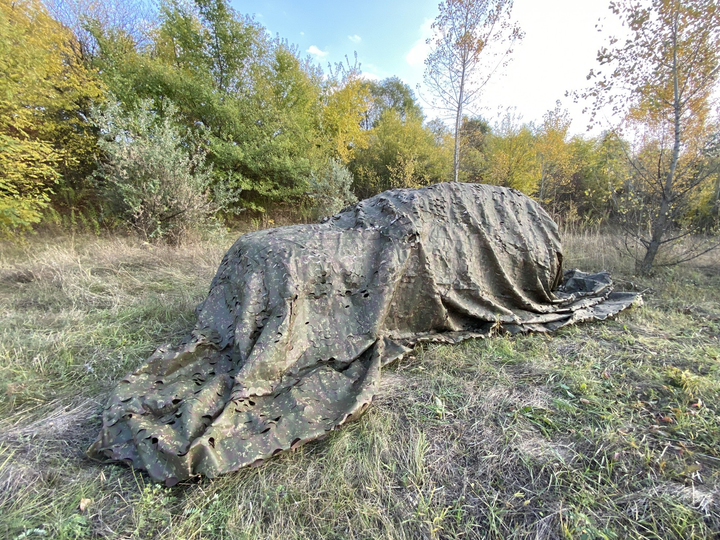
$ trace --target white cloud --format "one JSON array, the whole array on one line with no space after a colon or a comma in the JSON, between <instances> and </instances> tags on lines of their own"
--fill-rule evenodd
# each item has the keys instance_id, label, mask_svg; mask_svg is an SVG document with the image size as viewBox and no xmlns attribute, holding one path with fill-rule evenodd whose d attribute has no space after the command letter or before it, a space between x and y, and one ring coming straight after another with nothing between
<instances>
[{"instance_id":1,"label":"white cloud","mask_svg":"<svg viewBox=\"0 0 720 540\"><path fill-rule=\"evenodd\" d=\"M354 35L348 36L348 38L351 42L356 43L356 44L361 42L362 38L358 35L356 34Z\"/></svg>"},{"instance_id":2,"label":"white cloud","mask_svg":"<svg viewBox=\"0 0 720 540\"><path fill-rule=\"evenodd\" d=\"M361 73L361 77L367 80L372 81L378 81L382 78L381 77L373 73L364 71Z\"/></svg>"},{"instance_id":3,"label":"white cloud","mask_svg":"<svg viewBox=\"0 0 720 540\"><path fill-rule=\"evenodd\" d=\"M311 45L307 50L307 52L320 58L324 57L328 55L328 51L323 51L316 46L315 45Z\"/></svg>"},{"instance_id":4,"label":"white cloud","mask_svg":"<svg viewBox=\"0 0 720 540\"><path fill-rule=\"evenodd\" d=\"M419 30L420 30L421 37L417 40L406 56L407 63L411 66L421 66L428 55L431 48L425 41L432 35L432 27L433 19L425 19Z\"/></svg>"},{"instance_id":5,"label":"white cloud","mask_svg":"<svg viewBox=\"0 0 720 540\"><path fill-rule=\"evenodd\" d=\"M300 33L301 36L304 36L305 34L302 30Z\"/></svg>"}]
</instances>

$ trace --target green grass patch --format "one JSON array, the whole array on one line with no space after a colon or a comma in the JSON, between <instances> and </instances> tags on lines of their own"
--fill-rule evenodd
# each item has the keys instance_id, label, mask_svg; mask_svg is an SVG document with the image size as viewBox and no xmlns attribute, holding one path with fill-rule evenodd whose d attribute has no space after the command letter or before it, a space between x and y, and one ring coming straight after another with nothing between
<instances>
[{"instance_id":1,"label":"green grass patch","mask_svg":"<svg viewBox=\"0 0 720 540\"><path fill-rule=\"evenodd\" d=\"M622 258L596 259L601 238L579 241L567 259L588 270L607 266L619 276L621 286L647 291L644 306L623 313L614 321L570 327L552 335L503 336L455 345L423 345L410 357L385 369L383 389L365 416L322 439L278 456L261 466L212 480L202 479L169 489L150 483L143 474L123 466L101 466L86 459L83 452L99 431L101 405L116 379L140 365L159 344L177 342L193 327L195 306L204 298L218 262L232 240L217 239L178 248L152 247L131 239L61 239L0 248L0 489L0 538L175 538L179 539L334 538L366 539L463 538L712 538L720 533L720 261L712 257L640 280L624 273Z\"/></svg>"}]
</instances>

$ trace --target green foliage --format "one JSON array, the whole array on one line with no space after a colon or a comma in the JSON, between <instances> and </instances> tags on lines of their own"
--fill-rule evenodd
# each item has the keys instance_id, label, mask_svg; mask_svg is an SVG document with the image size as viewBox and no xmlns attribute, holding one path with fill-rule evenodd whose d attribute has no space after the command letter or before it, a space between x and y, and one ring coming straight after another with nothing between
<instances>
[{"instance_id":1,"label":"green foliage","mask_svg":"<svg viewBox=\"0 0 720 540\"><path fill-rule=\"evenodd\" d=\"M613 133L606 133L596 138L575 137L568 139L569 118L559 106L545 114L542 125L524 124L510 110L493 128L481 118L464 118L461 133L461 147L460 180L465 181L491 183L515 188L537 198L557 221L568 224L589 224L613 218L614 201L622 190L629 173L626 158L627 144Z\"/></svg>"},{"instance_id":2,"label":"green foliage","mask_svg":"<svg viewBox=\"0 0 720 540\"><path fill-rule=\"evenodd\" d=\"M120 32L104 32L102 28L95 29L100 52L94 63L102 70L111 89L122 103L131 106L141 99L151 99L159 114L164 114L164 100L168 99L177 105L180 121L190 130L208 130L208 162L212 165L213 182L238 196L238 206L262 210L270 203L301 197L311 172L320 169L327 160L327 153L318 133L323 92L322 80L320 72L300 59L297 49L278 39L271 39L264 28L251 19L236 14L224 0L200 1L189 3L168 0L161 5L159 26L147 50L139 49L127 34Z\"/></svg>"},{"instance_id":3,"label":"green foliage","mask_svg":"<svg viewBox=\"0 0 720 540\"><path fill-rule=\"evenodd\" d=\"M54 188L60 180L67 181L90 170L96 138L84 116L90 101L101 99L102 89L95 77L85 69L74 49L74 39L70 32L50 17L39 0L12 1L0 0L0 234L21 228L25 229L40 221L42 210L48 206Z\"/></svg>"},{"instance_id":4,"label":"green foliage","mask_svg":"<svg viewBox=\"0 0 720 540\"><path fill-rule=\"evenodd\" d=\"M175 500L170 490L156 484L152 485L145 485L140 493L139 499L136 504L134 515L134 519L136 528L144 533L150 533L161 534L169 528L172 516L170 509Z\"/></svg>"},{"instance_id":5,"label":"green foliage","mask_svg":"<svg viewBox=\"0 0 720 540\"><path fill-rule=\"evenodd\" d=\"M614 201L623 188L624 184L629 176L629 165L626 159L627 145L615 133L607 132L596 138L588 139L575 137L568 143L571 156L571 168L573 175L571 190L563 194L560 202L563 209L573 205L584 219L597 221L614 215L615 209Z\"/></svg>"},{"instance_id":6,"label":"green foliage","mask_svg":"<svg viewBox=\"0 0 720 540\"><path fill-rule=\"evenodd\" d=\"M540 166L535 145L535 138L529 125L519 123L519 118L509 111L495 127L487 142L488 159L484 179L486 183L514 188L528 195L536 195L540 178Z\"/></svg>"},{"instance_id":7,"label":"green foliage","mask_svg":"<svg viewBox=\"0 0 720 540\"><path fill-rule=\"evenodd\" d=\"M365 146L356 148L350 166L355 176L355 191L362 199L388 189L402 187L418 187L449 179L449 135L444 125L438 121L431 125L424 125L422 111L412 90L396 76L378 82L367 81L362 84L369 94L363 116L362 125L367 140Z\"/></svg>"},{"instance_id":8,"label":"green foliage","mask_svg":"<svg viewBox=\"0 0 720 540\"><path fill-rule=\"evenodd\" d=\"M536 197L555 218L565 223L615 219L635 231L639 245L668 242L688 231L713 232L719 223L720 179L712 90L717 80L717 26L696 21L718 19L717 7L708 0L694 0L685 7L670 0L653 0L644 7L625 1L613 3L613 11L631 24L636 40L600 51L600 62L614 67L586 95L626 110L628 122L642 138L631 145L618 131L597 138L569 137L567 113L557 107L537 125L523 123L509 115L492 128L483 119L462 117L462 108L476 97L492 71L485 70L487 60L502 65L522 33L510 19L512 0L442 2L425 73L434 98L455 116L458 146L453 157L453 135L439 119L426 124L412 89L395 76L375 83L362 78L357 59L331 66L326 75L285 40L274 38L256 21L233 10L228 0L163 0L152 8L143 0L95 2L91 0L44 0L61 24L51 18L39 0L0 0L0 230L5 235L44 220L70 230L98 231L101 222L127 221L132 213L117 189L100 216L100 193L92 180L98 157L107 167L110 161L99 152L97 127L87 121L91 105L104 103L106 87L127 112L152 109L157 127L167 120L183 142L179 145L201 174L203 188L226 213L249 209L262 212L279 204L312 204L315 214L332 213L349 200L347 167L352 172L354 193L363 198L393 187L416 187L452 178L451 170L456 164L457 180L507 185ZM680 145L677 160L673 157L674 113L672 80L678 80ZM153 237L170 233L148 222L140 228ZM629 81L630 95L607 92L607 88ZM672 15L677 19L674 72L672 54ZM665 61L656 64L648 52L657 50ZM663 185L675 161L672 186Z\"/></svg>"},{"instance_id":9,"label":"green foliage","mask_svg":"<svg viewBox=\"0 0 720 540\"><path fill-rule=\"evenodd\" d=\"M369 143L367 148L357 152L356 159L350 164L356 178L356 192L362 199L388 189L395 188L419 187L446 180L449 176L451 158L448 146L439 144L433 131L424 125L420 117L411 115L403 119L400 112L392 108L382 114L375 127L369 133Z\"/></svg>"},{"instance_id":10,"label":"green foliage","mask_svg":"<svg viewBox=\"0 0 720 540\"><path fill-rule=\"evenodd\" d=\"M358 201L352 190L353 180L352 174L346 166L333 159L328 164L325 169L311 175L308 184L307 195L312 199L312 210L316 217L334 215L347 206Z\"/></svg>"},{"instance_id":11,"label":"green foliage","mask_svg":"<svg viewBox=\"0 0 720 540\"><path fill-rule=\"evenodd\" d=\"M50 145L42 141L25 140L0 134L0 232L6 234L18 228L28 228L33 223L39 222L41 218L41 210L48 205L52 191L51 185L59 180L57 169L58 157Z\"/></svg>"},{"instance_id":12,"label":"green foliage","mask_svg":"<svg viewBox=\"0 0 720 540\"><path fill-rule=\"evenodd\" d=\"M687 217L690 224L694 229L708 233L717 232L720 225L720 166L714 165L715 172L712 179L711 177L693 196L690 202L691 208L690 214Z\"/></svg>"},{"instance_id":13,"label":"green foliage","mask_svg":"<svg viewBox=\"0 0 720 540\"><path fill-rule=\"evenodd\" d=\"M488 139L491 132L491 128L488 122L481 118L477 117L473 118L463 117L460 133L460 147L459 180L465 182L483 182L487 165L488 153Z\"/></svg>"},{"instance_id":14,"label":"green foliage","mask_svg":"<svg viewBox=\"0 0 720 540\"><path fill-rule=\"evenodd\" d=\"M196 137L183 133L174 123L176 113L173 105L166 101L164 117L157 117L149 101L143 101L136 110L128 112L117 102L111 102L103 109L93 110L93 119L101 134L98 145L106 157L94 175L113 213L147 239L166 239L174 243L180 242L189 230L205 225L218 210L227 203L227 200L210 200L211 171L204 163L205 151Z\"/></svg>"},{"instance_id":15,"label":"green foliage","mask_svg":"<svg viewBox=\"0 0 720 540\"><path fill-rule=\"evenodd\" d=\"M364 129L370 129L376 126L383 113L389 109L395 109L403 120L409 116L423 117L423 112L417 101L413 90L398 77L390 77L378 82L368 80L364 83L369 92L370 98L369 106L362 121Z\"/></svg>"},{"instance_id":16,"label":"green foliage","mask_svg":"<svg viewBox=\"0 0 720 540\"><path fill-rule=\"evenodd\" d=\"M134 42L142 47L149 43L154 24L157 19L157 3L152 0L43 0L43 3L53 17L74 34L76 42L73 46L78 52L79 56L86 60L93 58L98 54L98 45L91 28L101 28L111 32L121 32L131 37Z\"/></svg>"}]
</instances>

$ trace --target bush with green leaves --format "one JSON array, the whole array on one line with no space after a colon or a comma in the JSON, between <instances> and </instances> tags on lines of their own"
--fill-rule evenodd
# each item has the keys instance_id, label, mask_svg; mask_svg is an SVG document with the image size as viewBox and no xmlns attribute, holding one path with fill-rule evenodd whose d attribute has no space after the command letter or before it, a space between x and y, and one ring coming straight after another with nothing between
<instances>
[{"instance_id":1,"label":"bush with green leaves","mask_svg":"<svg viewBox=\"0 0 720 540\"><path fill-rule=\"evenodd\" d=\"M333 215L349 205L358 201L352 190L353 176L346 166L336 160L330 160L326 168L319 172L311 174L308 180L308 189L307 194L312 201L312 213L317 217Z\"/></svg>"},{"instance_id":2,"label":"bush with green leaves","mask_svg":"<svg viewBox=\"0 0 720 540\"><path fill-rule=\"evenodd\" d=\"M96 181L106 197L107 209L116 217L147 239L166 240L172 243L179 243L190 231L213 222L215 213L230 201L211 196L211 170L205 163L206 152L198 136L179 129L174 105L165 102L161 115L153 109L150 101L143 101L134 110L126 110L117 102L111 101L102 108L95 108L92 113L93 119L101 134L98 145L103 153L103 158L95 174Z\"/></svg>"}]
</instances>

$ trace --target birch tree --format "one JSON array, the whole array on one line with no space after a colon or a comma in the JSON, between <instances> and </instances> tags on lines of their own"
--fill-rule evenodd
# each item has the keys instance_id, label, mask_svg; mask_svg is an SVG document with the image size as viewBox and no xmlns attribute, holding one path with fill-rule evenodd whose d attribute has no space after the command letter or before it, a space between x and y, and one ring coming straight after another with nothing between
<instances>
[{"instance_id":1,"label":"birch tree","mask_svg":"<svg viewBox=\"0 0 720 540\"><path fill-rule=\"evenodd\" d=\"M631 173L618 200L625 228L635 253L637 271L647 274L655 264L658 251L686 238L688 248L665 258L664 264L683 262L708 249L690 241L696 231L688 217L694 194L715 178L717 161L712 159L712 134L717 131L715 91L720 73L720 10L716 0L619 0L610 3L611 9L629 30L629 39L622 41L612 38L608 47L598 51L600 70L589 75L596 83L584 96L594 98L593 113L608 109L622 118L626 134L635 140L627 155Z\"/></svg>"},{"instance_id":2,"label":"birch tree","mask_svg":"<svg viewBox=\"0 0 720 540\"><path fill-rule=\"evenodd\" d=\"M446 112L454 118L454 145L453 178L458 181L460 151L459 136L464 110L478 98L483 88L497 70L507 64L515 43L523 37L523 31L510 19L514 0L445 0L439 6L439 14L432 25L433 35L427 42L433 47L425 62L424 82L429 91L433 106Z\"/></svg>"}]
</instances>

